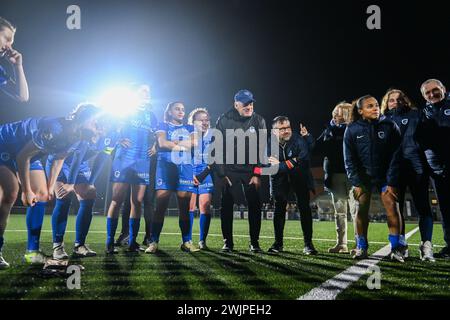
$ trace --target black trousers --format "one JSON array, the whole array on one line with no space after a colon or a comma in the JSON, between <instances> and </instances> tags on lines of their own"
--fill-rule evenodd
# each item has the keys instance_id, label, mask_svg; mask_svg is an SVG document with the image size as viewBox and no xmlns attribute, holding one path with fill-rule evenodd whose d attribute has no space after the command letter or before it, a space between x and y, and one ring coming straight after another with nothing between
<instances>
[{"instance_id":1,"label":"black trousers","mask_svg":"<svg viewBox=\"0 0 450 320\"><path fill-rule=\"evenodd\" d=\"M252 174L248 173L227 172L227 177L232 181L232 186L225 185L222 190L221 207L221 223L222 233L225 244L231 247L234 247L233 236L233 207L239 193L243 190L248 207L248 215L250 239L251 244L258 244L261 226L261 206L262 206L259 192L254 185L248 185L252 177Z\"/></svg>"},{"instance_id":2,"label":"black trousers","mask_svg":"<svg viewBox=\"0 0 450 320\"><path fill-rule=\"evenodd\" d=\"M446 241L447 246L450 246L450 176L445 177L439 176L434 176L433 179L434 184L434 188L436 192L442 217L442 224L445 243Z\"/></svg>"},{"instance_id":3,"label":"black trousers","mask_svg":"<svg viewBox=\"0 0 450 320\"><path fill-rule=\"evenodd\" d=\"M401 170L400 174L399 195L399 202L400 212L402 216L402 234L405 234L404 206L405 200L405 195L407 187L408 187L411 193L415 207L418 212L420 217L432 217L431 206L430 207L429 195L428 188L429 190L430 177L428 173L418 174L411 168L406 167L405 169ZM422 234L422 239L426 238L424 234ZM420 231L423 233L423 230Z\"/></svg>"},{"instance_id":4,"label":"black trousers","mask_svg":"<svg viewBox=\"0 0 450 320\"><path fill-rule=\"evenodd\" d=\"M308 187L306 179L300 177L291 182L286 179L281 180L272 180L272 194L275 204L274 218L273 220L276 245L283 246L283 237L286 213L286 208L288 201L288 197L291 190L293 191L296 197L297 203L300 213L300 220L305 244L312 244L312 238L313 229L312 224L312 212L310 206L310 191Z\"/></svg>"}]
</instances>

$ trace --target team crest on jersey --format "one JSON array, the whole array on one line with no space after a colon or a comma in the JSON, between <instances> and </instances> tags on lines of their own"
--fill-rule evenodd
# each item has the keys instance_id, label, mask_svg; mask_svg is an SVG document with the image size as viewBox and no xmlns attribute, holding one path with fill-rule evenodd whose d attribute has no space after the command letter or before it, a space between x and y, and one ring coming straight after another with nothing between
<instances>
[{"instance_id":1,"label":"team crest on jersey","mask_svg":"<svg viewBox=\"0 0 450 320\"><path fill-rule=\"evenodd\" d=\"M444 113L446 116L450 116L450 109L446 109L445 111L444 109Z\"/></svg>"},{"instance_id":2,"label":"team crest on jersey","mask_svg":"<svg viewBox=\"0 0 450 320\"><path fill-rule=\"evenodd\" d=\"M255 129L252 125L249 129L249 130L251 133L255 133L256 130Z\"/></svg>"},{"instance_id":3,"label":"team crest on jersey","mask_svg":"<svg viewBox=\"0 0 450 320\"><path fill-rule=\"evenodd\" d=\"M378 136L380 139L384 139L385 137L385 132L381 131L378 132Z\"/></svg>"},{"instance_id":4,"label":"team crest on jersey","mask_svg":"<svg viewBox=\"0 0 450 320\"><path fill-rule=\"evenodd\" d=\"M10 154L6 152L4 152L0 154L0 158L2 161L6 161L10 160Z\"/></svg>"},{"instance_id":5,"label":"team crest on jersey","mask_svg":"<svg viewBox=\"0 0 450 320\"><path fill-rule=\"evenodd\" d=\"M104 143L105 146L109 146L111 142L111 139L109 138L105 138Z\"/></svg>"},{"instance_id":6,"label":"team crest on jersey","mask_svg":"<svg viewBox=\"0 0 450 320\"><path fill-rule=\"evenodd\" d=\"M410 119L402 119L401 123L404 125L407 125L409 120Z\"/></svg>"},{"instance_id":7,"label":"team crest on jersey","mask_svg":"<svg viewBox=\"0 0 450 320\"><path fill-rule=\"evenodd\" d=\"M157 185L160 186L161 186L163 182L162 179L157 179Z\"/></svg>"},{"instance_id":8,"label":"team crest on jersey","mask_svg":"<svg viewBox=\"0 0 450 320\"><path fill-rule=\"evenodd\" d=\"M114 175L117 179L120 175L122 173L119 171L115 171L114 174Z\"/></svg>"},{"instance_id":9,"label":"team crest on jersey","mask_svg":"<svg viewBox=\"0 0 450 320\"><path fill-rule=\"evenodd\" d=\"M47 140L48 141L53 139L53 134L50 132L43 132L41 135L41 136L43 140Z\"/></svg>"},{"instance_id":10,"label":"team crest on jersey","mask_svg":"<svg viewBox=\"0 0 450 320\"><path fill-rule=\"evenodd\" d=\"M288 157L291 157L292 155L292 150L290 150L288 154Z\"/></svg>"}]
</instances>

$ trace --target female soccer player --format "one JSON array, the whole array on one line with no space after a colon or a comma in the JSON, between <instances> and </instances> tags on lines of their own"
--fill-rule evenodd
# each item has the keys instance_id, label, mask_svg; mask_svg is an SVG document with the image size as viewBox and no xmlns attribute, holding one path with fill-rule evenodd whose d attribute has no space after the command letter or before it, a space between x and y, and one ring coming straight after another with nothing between
<instances>
[{"instance_id":1,"label":"female soccer player","mask_svg":"<svg viewBox=\"0 0 450 320\"><path fill-rule=\"evenodd\" d=\"M149 152L153 144L153 138L157 123L156 117L150 109L149 102L149 89L147 85L141 85L137 90L142 99L141 105L136 112L129 116L121 127L120 139L129 139L129 145L118 144L112 166L111 174L112 190L112 200L108 211L107 224L106 254L114 254L118 252L114 245L114 239L118 223L119 211L129 188L131 185L131 209L129 221L129 230L128 252L139 253L139 247L136 240L139 231L141 214L141 207L145 193L146 187L150 182L149 176L150 166L150 157Z\"/></svg>"},{"instance_id":2,"label":"female soccer player","mask_svg":"<svg viewBox=\"0 0 450 320\"><path fill-rule=\"evenodd\" d=\"M56 203L52 215L53 247L53 259L67 259L69 255L65 252L63 240L66 229L69 210L71 203L71 194L74 192L80 204L77 214L76 223L76 236L73 254L77 257L88 257L95 256L97 253L90 249L85 243L92 218L92 211L96 196L95 182L100 174L103 167L106 161L110 156L118 140L118 131L109 122L107 131L96 142L89 144L85 143L72 154L65 159L62 169L58 176L55 188L56 192ZM55 159L55 155L50 155L47 160L46 167L48 173ZM95 158L91 167L89 160ZM120 141L121 144L129 143Z\"/></svg>"},{"instance_id":3,"label":"female soccer player","mask_svg":"<svg viewBox=\"0 0 450 320\"><path fill-rule=\"evenodd\" d=\"M190 210L189 214L190 218L190 240L192 240L192 230L194 219L194 215L197 205L197 199L200 212L200 237L198 245L200 249L206 249L206 238L208 234L211 218L210 208L214 186L211 175L209 175L198 185L196 185L192 194L190 204ZM210 117L206 108L195 108L189 115L188 120L188 124L194 126L196 132L201 133L201 138L199 136L198 147L194 149L193 166L193 174L196 175L200 174L207 167L208 149L212 141L212 135L210 129Z\"/></svg>"},{"instance_id":4,"label":"female soccer player","mask_svg":"<svg viewBox=\"0 0 450 320\"><path fill-rule=\"evenodd\" d=\"M401 139L399 128L395 123L384 116L380 116L380 110L377 100L369 94L356 100L353 111L353 121L347 128L344 134L344 161L348 177L351 182L355 200L358 204L355 222L357 247L353 254L353 258L362 259L368 257L368 240L367 236L369 219L368 215L371 196L374 189L381 194L381 200L387 212L387 219L389 230L389 239L392 249L390 258L404 263L404 257L401 249L400 238L402 231L402 220L397 205L398 198L399 174L401 155L400 143Z\"/></svg>"},{"instance_id":5,"label":"female soccer player","mask_svg":"<svg viewBox=\"0 0 450 320\"><path fill-rule=\"evenodd\" d=\"M145 252L148 253L156 253L164 220L164 216L172 193L176 191L179 210L179 224L182 236L182 241L181 250L188 252L199 251L192 243L190 239L190 227L189 210L190 202L194 186L193 177L191 148L196 146L196 139L193 126L183 124L185 113L185 109L183 103L179 102L174 102L168 104L164 114L164 122L159 125L156 133L158 150L156 177L155 185L156 195L156 206L151 231L151 242Z\"/></svg>"},{"instance_id":6,"label":"female soccer player","mask_svg":"<svg viewBox=\"0 0 450 320\"><path fill-rule=\"evenodd\" d=\"M25 102L29 100L29 95L28 86L23 67L23 58L21 53L14 49L12 47L14 40L16 29L11 23L0 16L0 57L5 57L9 63L13 65L15 75L15 79L11 79L7 74L3 67L0 64L0 87L4 92L18 101Z\"/></svg>"},{"instance_id":7,"label":"female soccer player","mask_svg":"<svg viewBox=\"0 0 450 320\"><path fill-rule=\"evenodd\" d=\"M40 232L47 202L52 196L57 176L66 155L76 149L80 141L89 141L98 134L97 119L101 110L92 104L80 104L68 118L31 118L21 121L0 125L0 253L3 243L3 237L8 217L19 190L19 180L22 188L22 203L28 207L26 218L28 237L27 252L24 257L26 262L34 264L40 264L45 262L45 257L39 250L39 244ZM56 159L50 173L51 178L48 182L39 158L47 154L57 154ZM0 254L0 268L5 268L9 266Z\"/></svg>"},{"instance_id":8,"label":"female soccer player","mask_svg":"<svg viewBox=\"0 0 450 320\"><path fill-rule=\"evenodd\" d=\"M402 214L402 232L400 240L405 257L408 257L408 246L405 238L404 213L405 192L407 187L409 187L415 206L419 214L419 225L422 241L419 249L421 260L434 262L432 242L433 220L429 199L428 189L430 181L430 175L424 152L420 148L414 137L418 125L420 120L420 114L418 110L413 107L409 98L400 90L393 89L388 91L383 98L381 108L381 112L396 123L400 129L402 137L401 145L402 155L402 161L400 165L399 196L400 213Z\"/></svg>"}]
</instances>

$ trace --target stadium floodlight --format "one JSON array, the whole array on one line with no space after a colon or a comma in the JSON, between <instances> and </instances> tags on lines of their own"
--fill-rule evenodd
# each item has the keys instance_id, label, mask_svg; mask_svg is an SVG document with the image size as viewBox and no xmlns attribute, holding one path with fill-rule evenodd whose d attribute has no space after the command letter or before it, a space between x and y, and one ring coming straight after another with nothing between
<instances>
[{"instance_id":1,"label":"stadium floodlight","mask_svg":"<svg viewBox=\"0 0 450 320\"><path fill-rule=\"evenodd\" d=\"M106 90L101 94L97 100L98 105L105 110L105 112L117 117L124 117L131 114L135 112L142 103L142 99L137 91L127 86L115 86L117 87L112 87Z\"/></svg>"}]
</instances>

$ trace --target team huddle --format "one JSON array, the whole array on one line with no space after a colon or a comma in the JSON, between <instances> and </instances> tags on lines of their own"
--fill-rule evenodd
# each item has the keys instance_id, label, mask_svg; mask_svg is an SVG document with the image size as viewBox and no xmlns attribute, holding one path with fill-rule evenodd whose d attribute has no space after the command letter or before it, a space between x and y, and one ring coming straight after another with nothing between
<instances>
[{"instance_id":1,"label":"team huddle","mask_svg":"<svg viewBox=\"0 0 450 320\"><path fill-rule=\"evenodd\" d=\"M386 211L392 260L402 262L409 256L403 212L406 188L409 188L418 213L421 238L420 253L421 260L434 261L432 241L433 220L428 195L428 185L432 179L439 202L446 245L438 255L443 258L450 257L450 150L442 141L450 132L450 97L440 80L431 79L424 82L420 88L426 107L416 109L403 91L394 89L386 93L380 106L376 98L367 94L351 103L340 103L332 110L332 119L318 139L314 138L302 124L298 133L292 126L287 116L274 117L270 125L276 140L263 139L259 133L268 129L264 118L254 112L255 98L250 90L239 90L234 96L234 106L219 117L213 130L208 109L195 107L186 118L185 104L179 101L169 103L160 122L152 111L149 86L143 84L133 85L132 90L139 99L139 106L126 117L119 118L109 115L101 105L81 103L67 117L39 117L0 125L0 270L10 267L2 253L8 217L20 191L22 204L26 207L27 245L24 260L31 264L44 264L47 258L40 248L40 235L46 209L50 202L56 202L51 217L54 259L69 259L63 242L73 195L80 201L76 219L73 255L77 257L91 257L97 254L85 243L89 232L98 181L106 163L112 161L110 176L112 197L107 213L105 255L117 254L119 245L126 243L128 253L157 253L166 212L173 192L177 198L182 251L191 252L207 249L207 239L211 218L211 200L214 192L221 191L221 226L224 243L222 252L233 252L233 207L239 193L243 193L247 202L250 239L249 250L255 253L262 252L259 242L262 206L260 193L261 176L270 172L271 193L275 206L273 222L275 241L268 251L273 254L282 252L286 208L290 191L296 195L304 241L303 254L313 255L318 253L313 244L313 222L309 195L314 188L310 164L311 153L317 152L324 156L325 185L334 205L337 239L336 245L329 249L330 253L349 253L356 259L368 258L368 238L369 210L372 192L378 192ZM11 48L15 30L9 22L0 17L0 53L8 57L17 70L14 86L6 79L0 83L2 90L19 100L28 101L28 91L19 53ZM349 250L347 243L347 214L349 210L354 223L356 248ZM218 146L218 135L213 132L219 132L222 145L232 144L234 152L212 157L212 150ZM200 233L198 246L193 243L192 229L196 207L200 213ZM143 210L146 227L142 246L137 242ZM236 143L236 131L246 132L245 144ZM123 206L122 232L116 241L120 211ZM256 147L256 158L251 152Z\"/></svg>"}]
</instances>

